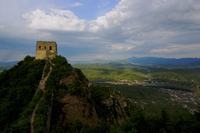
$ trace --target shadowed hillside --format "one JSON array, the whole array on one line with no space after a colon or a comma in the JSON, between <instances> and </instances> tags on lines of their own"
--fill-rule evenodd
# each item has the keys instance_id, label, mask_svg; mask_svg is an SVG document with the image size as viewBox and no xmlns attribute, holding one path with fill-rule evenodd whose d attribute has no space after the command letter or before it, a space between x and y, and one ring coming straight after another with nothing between
<instances>
[{"instance_id":1,"label":"shadowed hillside","mask_svg":"<svg viewBox=\"0 0 200 133\"><path fill-rule=\"evenodd\" d=\"M92 86L87 79L79 69L74 68L68 63L64 57L59 56L52 60L34 60L34 58L27 56L23 61L19 62L16 66L9 70L3 72L0 76L0 117L0 125L3 132L18 132L22 133L31 132L31 133L38 132L73 132L83 130L88 130L95 132L102 132L106 126L104 125L118 125L125 121L127 116L127 111L129 107L128 100L113 91L102 88Z\"/></svg>"}]
</instances>

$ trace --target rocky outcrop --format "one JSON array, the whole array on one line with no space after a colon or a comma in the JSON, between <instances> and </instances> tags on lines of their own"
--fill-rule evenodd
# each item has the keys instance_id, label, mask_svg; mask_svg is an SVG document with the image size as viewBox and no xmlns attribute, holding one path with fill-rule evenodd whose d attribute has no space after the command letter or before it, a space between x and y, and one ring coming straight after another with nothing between
<instances>
[{"instance_id":1,"label":"rocky outcrop","mask_svg":"<svg viewBox=\"0 0 200 133\"><path fill-rule=\"evenodd\" d=\"M127 111L129 104L128 100L121 96L112 96L107 99L105 99L96 103L85 97L70 95L66 94L61 100L62 106L63 122L63 126L66 127L73 124L76 121L78 121L92 127L98 126L99 123L118 124L116 125L120 124L126 120L127 116ZM103 111L106 114L102 114Z\"/></svg>"},{"instance_id":2,"label":"rocky outcrop","mask_svg":"<svg viewBox=\"0 0 200 133\"><path fill-rule=\"evenodd\" d=\"M66 127L73 124L73 122L77 121L81 121L80 122L90 126L93 127L97 126L100 121L100 118L99 118L95 109L95 106L89 102L87 98L78 96L66 95L62 98L61 102L63 105L62 110L64 119L63 124L64 127Z\"/></svg>"},{"instance_id":3,"label":"rocky outcrop","mask_svg":"<svg viewBox=\"0 0 200 133\"><path fill-rule=\"evenodd\" d=\"M59 86L64 86L65 90L66 88L66 93L61 93L63 94L59 96L59 102L61 105L61 112L59 118L61 118L62 123L64 128L66 128L73 124L74 122L78 121L85 125L87 125L90 127L95 127L99 125L101 123L116 124L120 124L121 123L126 119L127 115L127 108L129 107L129 103L127 99L120 95L120 94L113 91L111 93L109 89L99 88L99 90L95 92L95 87L91 85L89 81L79 69L73 68L59 79ZM58 67L55 69L59 69ZM107 96L102 96L105 95Z\"/></svg>"},{"instance_id":4,"label":"rocky outcrop","mask_svg":"<svg viewBox=\"0 0 200 133\"><path fill-rule=\"evenodd\" d=\"M74 68L70 73L69 75L61 79L60 82L61 85L69 86L74 84L78 84L80 86L84 88L88 88L89 84L89 81L88 80L79 69Z\"/></svg>"}]
</instances>

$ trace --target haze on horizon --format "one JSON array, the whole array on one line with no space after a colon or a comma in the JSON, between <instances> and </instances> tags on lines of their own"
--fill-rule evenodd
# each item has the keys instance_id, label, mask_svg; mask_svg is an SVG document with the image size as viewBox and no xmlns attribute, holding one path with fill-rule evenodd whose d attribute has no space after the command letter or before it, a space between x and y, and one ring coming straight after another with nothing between
<instances>
[{"instance_id":1,"label":"haze on horizon","mask_svg":"<svg viewBox=\"0 0 200 133\"><path fill-rule=\"evenodd\" d=\"M0 61L6 61L19 60L28 55L34 55L35 49L35 44L37 40L55 40L58 44L58 53L65 56L70 60L75 61L85 61L99 59L107 59L111 60L128 58L134 56L176 57L176 58L187 57L200 57L200 0L114 0L43 0L0 0Z\"/></svg>"}]
</instances>

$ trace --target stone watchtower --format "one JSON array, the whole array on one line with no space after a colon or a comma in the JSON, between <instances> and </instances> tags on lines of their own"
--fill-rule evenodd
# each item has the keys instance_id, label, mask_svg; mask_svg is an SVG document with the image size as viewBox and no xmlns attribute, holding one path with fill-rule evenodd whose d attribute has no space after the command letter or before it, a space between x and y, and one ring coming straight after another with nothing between
<instances>
[{"instance_id":1,"label":"stone watchtower","mask_svg":"<svg viewBox=\"0 0 200 133\"><path fill-rule=\"evenodd\" d=\"M37 41L36 48L36 57L35 55L36 60L52 59L56 57L57 55L57 46L56 42L52 41Z\"/></svg>"}]
</instances>

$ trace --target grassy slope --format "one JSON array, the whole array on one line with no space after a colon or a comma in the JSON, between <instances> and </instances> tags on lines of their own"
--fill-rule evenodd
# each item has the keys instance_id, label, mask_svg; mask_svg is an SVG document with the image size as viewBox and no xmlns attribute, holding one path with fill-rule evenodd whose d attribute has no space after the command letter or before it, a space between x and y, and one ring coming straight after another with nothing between
<instances>
[{"instance_id":1,"label":"grassy slope","mask_svg":"<svg viewBox=\"0 0 200 133\"><path fill-rule=\"evenodd\" d=\"M76 65L76 67L81 68L86 75L90 80L102 79L117 80L123 79L132 80L141 80L152 77L153 78L171 80L185 81L188 82L188 81L199 82L200 80L200 69L196 68L197 69L182 69L184 68L178 69L168 69L152 68L142 69L138 69L138 65L137 67L129 65L121 65L120 67L113 65L105 64L107 65L89 64L87 65Z\"/></svg>"},{"instance_id":2,"label":"grassy slope","mask_svg":"<svg viewBox=\"0 0 200 133\"><path fill-rule=\"evenodd\" d=\"M164 79L176 80L186 82L194 82L198 83L200 80L200 69L174 69L170 70L166 69L159 69L161 70L152 71L154 72L150 73L151 76L155 78Z\"/></svg>"},{"instance_id":3,"label":"grassy slope","mask_svg":"<svg viewBox=\"0 0 200 133\"><path fill-rule=\"evenodd\" d=\"M107 65L76 65L76 67L80 68L89 80L112 80L116 81L121 80L132 80L130 81L137 80L142 80L147 79L147 74L146 76L143 72L136 69L131 68L127 67L120 67L120 68Z\"/></svg>"},{"instance_id":4,"label":"grassy slope","mask_svg":"<svg viewBox=\"0 0 200 133\"><path fill-rule=\"evenodd\" d=\"M182 84L192 82L198 85L200 80L200 70L198 69L160 69L156 68L139 69L132 66L127 67L127 65L119 67L108 65L79 65L78 67L82 69L86 76L91 80L105 79L114 80L124 79L131 80L143 80L147 78L150 79L160 79L168 81L179 81L178 84L183 87ZM138 104L143 106L147 109L146 110L156 115L156 113L161 112L162 109L167 108L170 110L176 110L176 107L179 111L180 106L176 106L181 104L174 103L170 100L170 96L167 94L162 92L159 88L160 87L148 87L138 86L118 85L100 84L103 86L107 86L121 92L124 95L129 98L130 98ZM197 87L197 93L200 89L198 89Z\"/></svg>"},{"instance_id":5,"label":"grassy slope","mask_svg":"<svg viewBox=\"0 0 200 133\"><path fill-rule=\"evenodd\" d=\"M195 88L200 95L200 69L186 69L188 68L182 69L171 69L151 68L138 68L138 66L128 65L121 65L119 68L119 65L109 65L111 64L101 65L92 64L90 65L76 65L76 67L80 68L89 80L95 81L96 80L108 80L112 81L127 80L132 81L136 80L141 81L146 79L150 79L163 80L168 82L174 81L178 81L178 84L181 86L185 84L194 84ZM171 82L172 86L175 83Z\"/></svg>"}]
</instances>

